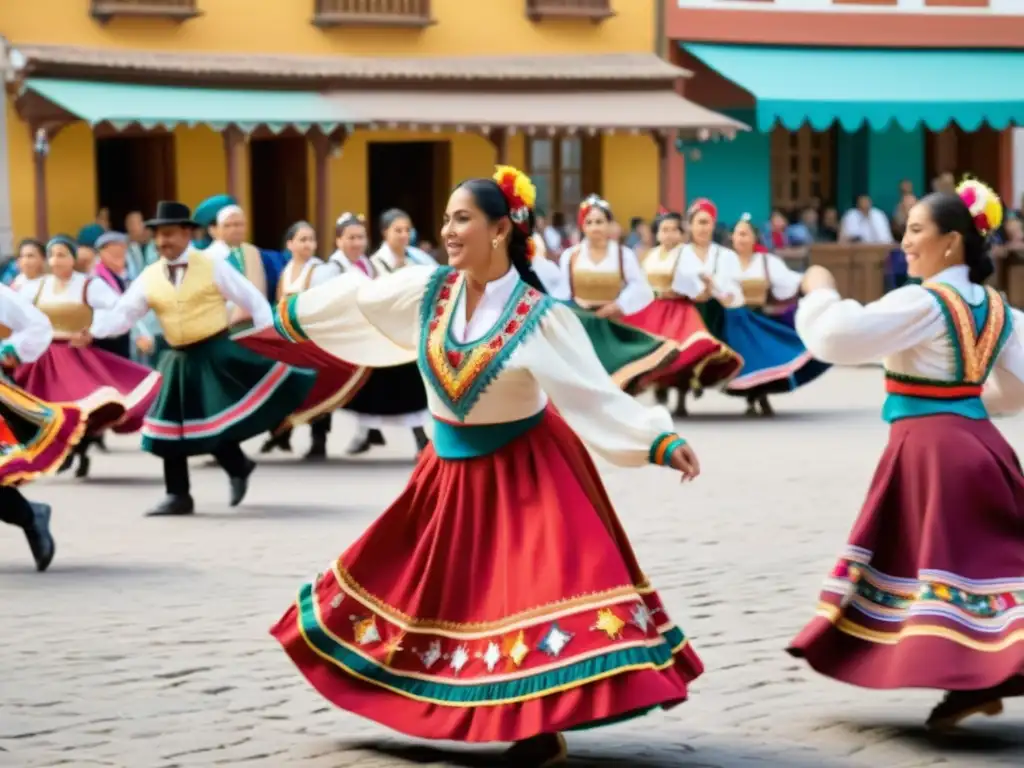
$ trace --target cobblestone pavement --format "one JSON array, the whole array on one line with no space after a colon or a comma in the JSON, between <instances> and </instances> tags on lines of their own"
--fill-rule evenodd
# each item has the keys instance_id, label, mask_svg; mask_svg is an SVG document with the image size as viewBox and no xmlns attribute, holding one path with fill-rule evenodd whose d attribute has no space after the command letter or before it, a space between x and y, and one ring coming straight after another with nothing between
<instances>
[{"instance_id":1,"label":"cobblestone pavement","mask_svg":"<svg viewBox=\"0 0 1024 768\"><path fill-rule=\"evenodd\" d=\"M195 495L204 513L188 520L146 520L139 514L162 494L159 463L137 451L133 438L113 438L111 455L94 458L94 478L85 484L60 477L31 487L30 496L54 503L59 553L49 574L31 573L25 543L14 530L0 529L0 765L141 768L244 765L256 768L444 765L493 766L496 752L475 750L432 751L323 705L266 633L303 582L350 543L398 491L411 469L412 437L396 434L393 447L374 461L340 461L313 468L282 458L264 464L255 475L249 500L235 511L226 507L227 483L215 468L194 468ZM740 402L712 394L695 403L695 416L680 427L701 453L705 475L685 488L662 469L620 470L601 464L614 500L648 573L707 664L688 704L632 722L570 737L576 766L700 767L789 766L796 768L1020 765L1024 759L1024 701L1008 702L1006 716L973 724L968 735L940 744L928 739L919 725L938 697L934 692L862 692L818 677L782 650L811 614L820 582L841 546L885 439L878 370L836 370L801 394L778 399L775 421L745 420ZM332 448L339 455L350 434L351 422L338 418ZM1020 445L1024 421L1006 420L1000 426Z\"/></svg>"}]
</instances>

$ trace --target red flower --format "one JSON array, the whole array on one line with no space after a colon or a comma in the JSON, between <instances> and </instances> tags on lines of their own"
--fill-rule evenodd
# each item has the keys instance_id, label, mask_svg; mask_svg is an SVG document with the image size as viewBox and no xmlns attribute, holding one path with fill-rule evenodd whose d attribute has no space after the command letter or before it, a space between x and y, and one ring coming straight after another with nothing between
<instances>
[{"instance_id":1,"label":"red flower","mask_svg":"<svg viewBox=\"0 0 1024 768\"><path fill-rule=\"evenodd\" d=\"M450 287L444 285L439 293L439 298L443 300L449 299L451 295Z\"/></svg>"},{"instance_id":2,"label":"red flower","mask_svg":"<svg viewBox=\"0 0 1024 768\"><path fill-rule=\"evenodd\" d=\"M504 334L513 334L519 329L520 325L519 321L512 319L506 326L504 330Z\"/></svg>"},{"instance_id":3,"label":"red flower","mask_svg":"<svg viewBox=\"0 0 1024 768\"><path fill-rule=\"evenodd\" d=\"M447 277L445 282L450 285L455 283L458 278L458 272L452 271Z\"/></svg>"},{"instance_id":4,"label":"red flower","mask_svg":"<svg viewBox=\"0 0 1024 768\"><path fill-rule=\"evenodd\" d=\"M435 316L439 317L443 314L444 310L442 306L436 306L435 309Z\"/></svg>"},{"instance_id":5,"label":"red flower","mask_svg":"<svg viewBox=\"0 0 1024 768\"><path fill-rule=\"evenodd\" d=\"M431 320L428 326L429 331L432 332L436 330L438 326L438 320L434 319L435 320Z\"/></svg>"},{"instance_id":6,"label":"red flower","mask_svg":"<svg viewBox=\"0 0 1024 768\"><path fill-rule=\"evenodd\" d=\"M530 309L530 305L525 301L521 301L516 308L516 314L522 316L528 314Z\"/></svg>"},{"instance_id":7,"label":"red flower","mask_svg":"<svg viewBox=\"0 0 1024 768\"><path fill-rule=\"evenodd\" d=\"M493 350L497 350L501 348L504 344L504 340L502 336L497 336L489 342L489 347Z\"/></svg>"},{"instance_id":8,"label":"red flower","mask_svg":"<svg viewBox=\"0 0 1024 768\"><path fill-rule=\"evenodd\" d=\"M463 354L455 350L447 350L446 353L447 359L450 365L455 368L458 368L463 359Z\"/></svg>"}]
</instances>

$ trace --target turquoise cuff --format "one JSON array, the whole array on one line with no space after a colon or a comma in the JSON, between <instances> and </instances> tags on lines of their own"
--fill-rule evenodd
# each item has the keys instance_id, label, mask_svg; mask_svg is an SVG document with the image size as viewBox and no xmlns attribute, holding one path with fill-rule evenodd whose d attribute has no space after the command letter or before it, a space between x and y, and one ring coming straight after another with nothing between
<instances>
[{"instance_id":1,"label":"turquoise cuff","mask_svg":"<svg viewBox=\"0 0 1024 768\"><path fill-rule=\"evenodd\" d=\"M0 345L0 360L11 359L17 364L21 364L21 359L13 345L8 343Z\"/></svg>"},{"instance_id":2,"label":"turquoise cuff","mask_svg":"<svg viewBox=\"0 0 1024 768\"><path fill-rule=\"evenodd\" d=\"M651 447L649 454L649 463L665 466L670 466L671 457L676 449L686 444L686 440L675 433L663 433L656 438Z\"/></svg>"}]
</instances>

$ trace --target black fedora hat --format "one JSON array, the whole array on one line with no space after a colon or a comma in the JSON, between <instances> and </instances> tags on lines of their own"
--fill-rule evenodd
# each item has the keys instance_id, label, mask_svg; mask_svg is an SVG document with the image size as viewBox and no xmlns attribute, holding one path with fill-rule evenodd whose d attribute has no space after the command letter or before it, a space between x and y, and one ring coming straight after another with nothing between
<instances>
[{"instance_id":1,"label":"black fedora hat","mask_svg":"<svg viewBox=\"0 0 1024 768\"><path fill-rule=\"evenodd\" d=\"M155 216L144 223L146 227L151 229L162 226L178 226L194 228L200 227L192 218L191 211L189 207L179 202L173 201L160 201L157 206Z\"/></svg>"}]
</instances>

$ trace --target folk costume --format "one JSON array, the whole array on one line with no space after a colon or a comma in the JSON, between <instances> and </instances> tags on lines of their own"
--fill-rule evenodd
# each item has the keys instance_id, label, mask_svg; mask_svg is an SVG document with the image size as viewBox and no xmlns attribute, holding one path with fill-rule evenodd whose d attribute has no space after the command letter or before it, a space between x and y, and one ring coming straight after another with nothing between
<instances>
[{"instance_id":1,"label":"folk costume","mask_svg":"<svg viewBox=\"0 0 1024 768\"><path fill-rule=\"evenodd\" d=\"M312 444L305 460L321 460L326 458L326 445L331 426L331 412L349 403L366 382L370 374L369 369L343 364L331 357L328 365L310 364L308 358L296 363L315 371L317 375L316 381L305 403L279 427L276 434L263 445L263 453L279 446L291 451L291 431L298 425L310 423ZM322 259L312 257L304 265L291 260L283 269L278 283L277 298L279 304L311 287L317 278L326 281L328 266ZM261 353L259 345L246 344L255 351Z\"/></svg>"},{"instance_id":2,"label":"folk costume","mask_svg":"<svg viewBox=\"0 0 1024 768\"><path fill-rule=\"evenodd\" d=\"M560 259L561 281L551 296L570 303L582 322L593 347L606 371L621 388L631 392L643 377L674 362L679 353L678 345L673 341L653 336L624 323L599 317L593 313L607 304L616 303L624 315L629 316L646 308L655 298L633 251L609 239L605 256L595 261L586 240L563 252ZM596 205L610 211L607 203L594 195L581 204L579 215L581 224L590 208Z\"/></svg>"},{"instance_id":3,"label":"folk costume","mask_svg":"<svg viewBox=\"0 0 1024 768\"><path fill-rule=\"evenodd\" d=\"M143 426L143 449L163 458L167 498L150 513L157 515L191 514L194 510L187 463L188 456L211 454L231 478L231 506L239 505L248 489L248 479L255 466L240 449L240 442L274 428L304 401L313 384L314 374L269 361L237 345L228 337L229 303L246 311L256 325L269 325L274 321L269 303L249 281L223 259L212 258L190 248L173 260L163 259L147 268L111 310L95 318L90 331L97 338L120 335L152 309L156 314L171 348L160 363L165 384ZM164 226L195 226L185 205L164 201L146 226L153 229Z\"/></svg>"},{"instance_id":4,"label":"folk costume","mask_svg":"<svg viewBox=\"0 0 1024 768\"><path fill-rule=\"evenodd\" d=\"M667 410L642 406L609 380L574 310L527 286L514 269L488 285L472 318L465 315L464 276L450 267L410 267L371 282L343 278L296 296L291 314L296 333L340 358L378 367L418 359L436 429L405 490L361 538L312 583L301 586L295 603L271 631L311 684L334 705L416 737L476 742L513 741L616 721L684 702L688 683L702 672L701 662L643 575L581 439L605 458L625 467L664 462L680 443ZM465 558L437 558L438 551L471 553ZM568 563L573 567L544 569L537 564Z\"/></svg>"},{"instance_id":5,"label":"folk costume","mask_svg":"<svg viewBox=\"0 0 1024 768\"><path fill-rule=\"evenodd\" d=\"M656 298L641 311L626 317L622 321L658 336L679 342L680 354L671 365L650 375L645 382L660 387L676 387L680 392L679 410L685 414L685 393L691 389L698 391L724 383L737 374L743 364L743 359L723 342L709 333L694 300L704 295L707 291L702 275L703 265L692 250L680 246L672 250L657 246L643 257L641 266Z\"/></svg>"},{"instance_id":6,"label":"folk costume","mask_svg":"<svg viewBox=\"0 0 1024 768\"><path fill-rule=\"evenodd\" d=\"M38 571L45 571L53 559L55 546L49 527L51 512L50 505L29 502L17 488L40 475L52 472L60 467L86 429L86 416L75 405L47 403L14 386L0 373L0 521L21 528L25 534ZM7 371L14 365L34 362L45 353L52 339L52 328L45 314L8 287L0 285L0 365Z\"/></svg>"},{"instance_id":7,"label":"folk costume","mask_svg":"<svg viewBox=\"0 0 1024 768\"><path fill-rule=\"evenodd\" d=\"M802 338L816 355L839 365L884 360L886 395L882 416L890 425L890 438L846 547L825 583L816 615L788 649L825 676L866 688L931 688L954 692L932 713L931 725L947 726L974 712L999 713L1003 696L1024 694L1024 536L1024 477L1017 455L988 417L992 414L1014 412L1024 407L1024 317L993 289L970 282L967 266L952 266L921 285L906 285L865 306L841 298L834 290L815 290L801 300L795 323ZM960 186L972 213L996 228L1003 214L996 195L975 181Z\"/></svg>"},{"instance_id":8,"label":"folk costume","mask_svg":"<svg viewBox=\"0 0 1024 768\"><path fill-rule=\"evenodd\" d=\"M161 374L99 346L77 347L69 343L76 334L89 328L95 317L100 316L117 305L118 295L103 280L74 272L66 282L49 274L31 287L24 288L19 294L33 303L50 321L53 331L53 341L35 361L18 366L11 375L16 386L45 402L74 404L87 416L87 437L78 443L75 450L78 460L75 476L86 477L90 469L89 447L107 429L124 434L136 432L142 428L144 418L159 394L161 383ZM70 243L60 237L52 239L47 249L61 241L74 254Z\"/></svg>"},{"instance_id":9,"label":"folk costume","mask_svg":"<svg viewBox=\"0 0 1024 768\"><path fill-rule=\"evenodd\" d=\"M530 255L531 261L531 266L547 293L553 296L566 295L567 289L563 282L563 276L560 263L549 258L546 245L542 235L535 232L531 237L533 244L533 249Z\"/></svg>"}]
</instances>

